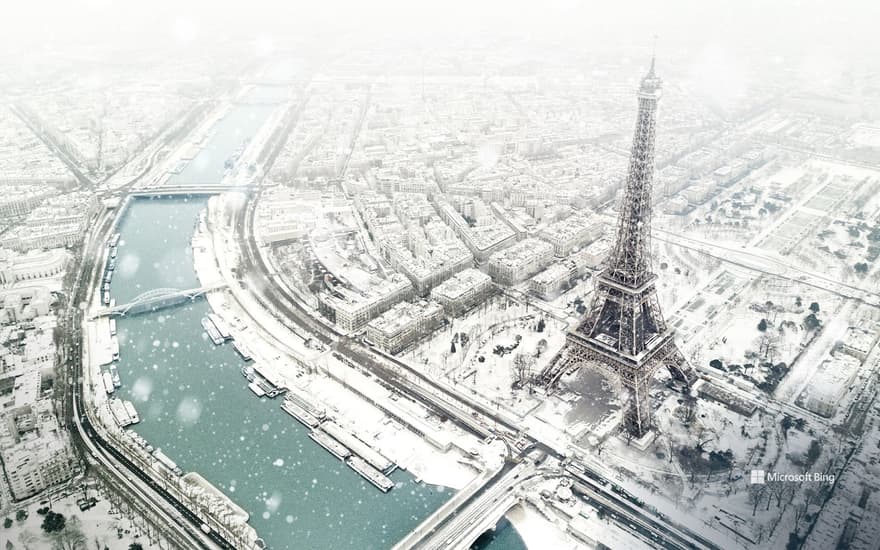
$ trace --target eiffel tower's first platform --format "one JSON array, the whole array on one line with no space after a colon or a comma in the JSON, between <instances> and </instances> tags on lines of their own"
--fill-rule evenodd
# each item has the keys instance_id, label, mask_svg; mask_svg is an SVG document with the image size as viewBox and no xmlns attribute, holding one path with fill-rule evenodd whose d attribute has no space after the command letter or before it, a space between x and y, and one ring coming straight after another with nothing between
<instances>
[{"instance_id":1,"label":"eiffel tower's first platform","mask_svg":"<svg viewBox=\"0 0 880 550\"><path fill-rule=\"evenodd\" d=\"M541 382L552 388L563 374L587 362L599 363L619 376L622 382L632 393L630 405L625 417L626 429L639 438L651 428L651 410L648 391L654 373L659 366L667 367L673 377L690 385L695 379L695 374L674 342L672 329L667 326L660 309L655 282L657 277L652 271L650 251L654 149L657 104L661 94L661 81L655 74L655 64L652 58L650 70L642 80L638 93L638 115L623 200L619 212L616 241L610 253L603 271L597 278L592 304L580 323L567 334L566 344L541 374Z\"/></svg>"}]
</instances>

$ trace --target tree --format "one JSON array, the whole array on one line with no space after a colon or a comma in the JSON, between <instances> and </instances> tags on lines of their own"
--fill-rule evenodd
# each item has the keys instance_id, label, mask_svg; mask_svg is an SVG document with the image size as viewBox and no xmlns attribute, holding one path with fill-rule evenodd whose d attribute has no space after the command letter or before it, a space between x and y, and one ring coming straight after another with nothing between
<instances>
[{"instance_id":1,"label":"tree","mask_svg":"<svg viewBox=\"0 0 880 550\"><path fill-rule=\"evenodd\" d=\"M813 312L805 317L805 325L808 330L814 330L820 328L822 323L816 316Z\"/></svg>"},{"instance_id":2,"label":"tree","mask_svg":"<svg viewBox=\"0 0 880 550\"><path fill-rule=\"evenodd\" d=\"M788 483L783 483L775 494L777 501L777 508L782 507L783 500L787 504L791 503L794 497L797 493L797 488L794 484Z\"/></svg>"},{"instance_id":3,"label":"tree","mask_svg":"<svg viewBox=\"0 0 880 550\"><path fill-rule=\"evenodd\" d=\"M778 482L768 482L767 484L768 490L767 501L765 510L769 511L770 506L774 498L777 498L778 507L785 493L785 488L789 483L782 482L776 481Z\"/></svg>"},{"instance_id":4,"label":"tree","mask_svg":"<svg viewBox=\"0 0 880 550\"><path fill-rule=\"evenodd\" d=\"M20 523L26 520L28 516L28 512L24 509L19 509L16 513L16 520Z\"/></svg>"},{"instance_id":5,"label":"tree","mask_svg":"<svg viewBox=\"0 0 880 550\"><path fill-rule=\"evenodd\" d=\"M11 518L7 517L4 520L4 528L8 529L13 526L13 521Z\"/></svg>"},{"instance_id":6,"label":"tree","mask_svg":"<svg viewBox=\"0 0 880 550\"><path fill-rule=\"evenodd\" d=\"M532 364L534 361L533 357L524 353L515 354L513 363L516 378L514 383L519 387L525 387L529 382L531 378L531 374Z\"/></svg>"},{"instance_id":7,"label":"tree","mask_svg":"<svg viewBox=\"0 0 880 550\"><path fill-rule=\"evenodd\" d=\"M800 521L805 517L808 507L808 503L804 501L805 502L798 502L794 507L793 513L793 517L795 525L795 532L799 527Z\"/></svg>"},{"instance_id":8,"label":"tree","mask_svg":"<svg viewBox=\"0 0 880 550\"><path fill-rule=\"evenodd\" d=\"M41 525L42 529L47 533L59 532L65 528L66 521L64 515L50 510L47 512Z\"/></svg>"},{"instance_id":9,"label":"tree","mask_svg":"<svg viewBox=\"0 0 880 550\"><path fill-rule=\"evenodd\" d=\"M450 352L451 353L456 353L456 347L454 339L451 343Z\"/></svg>"},{"instance_id":10,"label":"tree","mask_svg":"<svg viewBox=\"0 0 880 550\"><path fill-rule=\"evenodd\" d=\"M812 466L818 459L821 454L821 447L818 440L814 439L811 442L806 455L806 460L808 467Z\"/></svg>"},{"instance_id":11,"label":"tree","mask_svg":"<svg viewBox=\"0 0 880 550\"><path fill-rule=\"evenodd\" d=\"M868 272L869 268L868 264L863 262L862 262L854 264L854 268L855 272L861 274L865 274Z\"/></svg>"},{"instance_id":12,"label":"tree","mask_svg":"<svg viewBox=\"0 0 880 550\"><path fill-rule=\"evenodd\" d=\"M540 339L536 345L535 357L538 358L545 352L548 346L546 339Z\"/></svg>"},{"instance_id":13,"label":"tree","mask_svg":"<svg viewBox=\"0 0 880 550\"><path fill-rule=\"evenodd\" d=\"M82 531L78 517L73 516L64 528L53 535L53 550L86 550L87 539Z\"/></svg>"},{"instance_id":14,"label":"tree","mask_svg":"<svg viewBox=\"0 0 880 550\"><path fill-rule=\"evenodd\" d=\"M814 314L818 314L820 310L820 305L816 302L812 302L809 307L809 308L813 313Z\"/></svg>"},{"instance_id":15,"label":"tree","mask_svg":"<svg viewBox=\"0 0 880 550\"><path fill-rule=\"evenodd\" d=\"M722 370L723 366L723 364L721 360L716 358L717 359L713 359L709 362L709 366L717 370Z\"/></svg>"},{"instance_id":16,"label":"tree","mask_svg":"<svg viewBox=\"0 0 880 550\"><path fill-rule=\"evenodd\" d=\"M766 489L766 485L757 484L753 484L749 486L748 501L753 507L752 515L754 516L756 512L757 507L760 503L763 498Z\"/></svg>"},{"instance_id":17,"label":"tree","mask_svg":"<svg viewBox=\"0 0 880 550\"><path fill-rule=\"evenodd\" d=\"M711 451L709 454L709 458L710 476L712 471L722 471L731 469L733 461L733 452L729 449L725 451Z\"/></svg>"},{"instance_id":18,"label":"tree","mask_svg":"<svg viewBox=\"0 0 880 550\"><path fill-rule=\"evenodd\" d=\"M766 319L762 318L759 323L757 327L757 329L761 332L765 332L767 329L768 325Z\"/></svg>"},{"instance_id":19,"label":"tree","mask_svg":"<svg viewBox=\"0 0 880 550\"><path fill-rule=\"evenodd\" d=\"M783 438L787 440L787 434L788 430L792 428L794 424L792 417L787 414L785 414L781 422L782 432Z\"/></svg>"},{"instance_id":20,"label":"tree","mask_svg":"<svg viewBox=\"0 0 880 550\"><path fill-rule=\"evenodd\" d=\"M129 549L127 550L143 550L143 546L139 543L135 542L129 545Z\"/></svg>"},{"instance_id":21,"label":"tree","mask_svg":"<svg viewBox=\"0 0 880 550\"><path fill-rule=\"evenodd\" d=\"M543 332L546 326L546 324L544 318L540 318L537 324L537 329L536 327L537 332Z\"/></svg>"},{"instance_id":22,"label":"tree","mask_svg":"<svg viewBox=\"0 0 880 550\"><path fill-rule=\"evenodd\" d=\"M798 295L795 299L795 304L797 307L801 307L802 305L802 298L799 296Z\"/></svg>"}]
</instances>

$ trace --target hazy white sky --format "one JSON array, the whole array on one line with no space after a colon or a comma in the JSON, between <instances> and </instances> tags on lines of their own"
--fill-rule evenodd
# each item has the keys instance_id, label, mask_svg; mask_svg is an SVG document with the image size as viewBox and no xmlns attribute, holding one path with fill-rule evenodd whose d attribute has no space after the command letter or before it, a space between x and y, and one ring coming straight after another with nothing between
<instances>
[{"instance_id":1,"label":"hazy white sky","mask_svg":"<svg viewBox=\"0 0 880 550\"><path fill-rule=\"evenodd\" d=\"M250 41L258 51L306 44L318 49L350 44L411 44L415 47L435 48L497 38L512 38L537 45L556 44L563 48L594 48L648 51L653 34L659 35L658 49L688 47L698 52L712 46L727 51L750 51L753 55L780 56L790 61L804 58L820 67L824 64L880 64L880 40L875 26L880 19L880 2L864 0L608 0L604 1L550 0L535 1L465 0L422 1L414 0L316 1L220 0L8 0L0 25L0 45L7 57L24 53L63 52L90 45L98 52L126 51L155 47L207 48L229 39Z\"/></svg>"}]
</instances>

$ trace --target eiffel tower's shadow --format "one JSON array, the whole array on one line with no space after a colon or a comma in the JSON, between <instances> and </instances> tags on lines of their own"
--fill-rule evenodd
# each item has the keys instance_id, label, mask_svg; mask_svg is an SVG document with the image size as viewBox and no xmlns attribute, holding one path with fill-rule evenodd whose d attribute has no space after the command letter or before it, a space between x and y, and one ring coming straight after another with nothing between
<instances>
[{"instance_id":1,"label":"eiffel tower's shadow","mask_svg":"<svg viewBox=\"0 0 880 550\"><path fill-rule=\"evenodd\" d=\"M563 376L559 385L579 397L565 417L567 425L583 423L593 426L597 425L626 406L628 391L621 385L618 377L597 365L585 364L571 374Z\"/></svg>"}]
</instances>

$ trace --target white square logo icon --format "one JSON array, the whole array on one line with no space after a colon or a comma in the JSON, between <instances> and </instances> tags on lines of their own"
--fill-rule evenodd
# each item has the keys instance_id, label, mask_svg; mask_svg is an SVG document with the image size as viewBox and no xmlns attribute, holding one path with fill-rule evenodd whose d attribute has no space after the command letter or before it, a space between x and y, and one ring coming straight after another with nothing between
<instances>
[{"instance_id":1,"label":"white square logo icon","mask_svg":"<svg viewBox=\"0 0 880 550\"><path fill-rule=\"evenodd\" d=\"M750 477L750 484L765 484L765 470L751 470Z\"/></svg>"}]
</instances>

